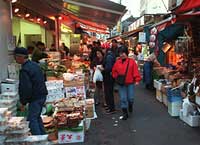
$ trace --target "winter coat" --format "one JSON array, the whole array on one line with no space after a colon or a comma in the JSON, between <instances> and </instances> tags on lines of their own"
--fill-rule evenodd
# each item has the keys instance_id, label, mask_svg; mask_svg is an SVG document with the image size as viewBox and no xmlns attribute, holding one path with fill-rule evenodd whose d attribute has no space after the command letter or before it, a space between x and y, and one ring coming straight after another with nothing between
<instances>
[{"instance_id":1,"label":"winter coat","mask_svg":"<svg viewBox=\"0 0 200 145\"><path fill-rule=\"evenodd\" d=\"M119 74L120 75L125 75L126 69L128 65L128 61L129 63L129 65L125 81L125 84L130 84L135 83L140 81L141 79L140 73L139 73L137 64L136 64L135 60L128 58L124 61L123 62L121 58L119 59L118 59L114 65L112 70L112 74L113 78L117 78Z\"/></svg>"},{"instance_id":2,"label":"winter coat","mask_svg":"<svg viewBox=\"0 0 200 145\"><path fill-rule=\"evenodd\" d=\"M47 93L48 95L47 89L45 83L45 79L42 71L39 65L35 62L28 60L22 66L21 71L20 69L19 80L19 88L20 102L25 105L25 104L29 103L38 99L41 99L41 97L46 97Z\"/></svg>"},{"instance_id":3,"label":"winter coat","mask_svg":"<svg viewBox=\"0 0 200 145\"><path fill-rule=\"evenodd\" d=\"M104 68L104 73L109 74L112 72L113 64L114 66L115 61L116 57L115 59L115 54L110 50L109 49L104 58L103 66Z\"/></svg>"}]
</instances>

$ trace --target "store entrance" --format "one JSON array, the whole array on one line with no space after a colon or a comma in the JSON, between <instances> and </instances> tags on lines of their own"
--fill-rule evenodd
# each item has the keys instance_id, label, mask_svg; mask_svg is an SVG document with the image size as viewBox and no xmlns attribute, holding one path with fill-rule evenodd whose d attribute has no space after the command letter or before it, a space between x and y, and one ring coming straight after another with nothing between
<instances>
[{"instance_id":1,"label":"store entrance","mask_svg":"<svg viewBox=\"0 0 200 145\"><path fill-rule=\"evenodd\" d=\"M41 35L39 34L33 34L35 35L31 34L26 34L24 35L25 39L25 47L30 46L35 46L35 45L37 42L42 40L41 37Z\"/></svg>"}]
</instances>

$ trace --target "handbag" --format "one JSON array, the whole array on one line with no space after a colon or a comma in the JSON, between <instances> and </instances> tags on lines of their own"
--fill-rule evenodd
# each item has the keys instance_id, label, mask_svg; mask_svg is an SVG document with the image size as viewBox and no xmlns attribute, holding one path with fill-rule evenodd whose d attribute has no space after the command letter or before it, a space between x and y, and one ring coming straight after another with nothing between
<instances>
[{"instance_id":1,"label":"handbag","mask_svg":"<svg viewBox=\"0 0 200 145\"><path fill-rule=\"evenodd\" d=\"M128 71L129 64L129 60L128 63L128 65L127 65L125 74L123 75L118 75L116 79L115 80L118 85L124 85L125 83L126 76Z\"/></svg>"}]
</instances>

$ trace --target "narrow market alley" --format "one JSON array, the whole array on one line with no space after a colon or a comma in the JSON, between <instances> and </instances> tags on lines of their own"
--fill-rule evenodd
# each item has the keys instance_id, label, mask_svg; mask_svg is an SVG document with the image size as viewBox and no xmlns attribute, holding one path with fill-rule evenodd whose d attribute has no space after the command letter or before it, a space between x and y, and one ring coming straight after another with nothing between
<instances>
[{"instance_id":1,"label":"narrow market alley","mask_svg":"<svg viewBox=\"0 0 200 145\"><path fill-rule=\"evenodd\" d=\"M154 91L149 91L145 89L142 85L136 87L136 93L135 98L134 111L127 121L119 120L120 112L119 110L116 114L110 115L105 114L104 110L99 106L97 108L98 119L92 121L90 130L86 134L86 139L84 145L199 145L200 141L200 128L192 128L187 125L179 119L171 117L168 113L166 107L155 99Z\"/></svg>"}]
</instances>

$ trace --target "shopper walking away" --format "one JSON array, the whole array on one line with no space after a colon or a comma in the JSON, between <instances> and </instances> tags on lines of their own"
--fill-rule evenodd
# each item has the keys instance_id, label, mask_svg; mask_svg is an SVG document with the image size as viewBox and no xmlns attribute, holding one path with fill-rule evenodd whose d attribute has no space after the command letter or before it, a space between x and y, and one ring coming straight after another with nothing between
<instances>
[{"instance_id":1,"label":"shopper walking away","mask_svg":"<svg viewBox=\"0 0 200 145\"><path fill-rule=\"evenodd\" d=\"M114 83L114 79L112 77L112 69L115 62L116 56L115 58L114 50L112 49L108 49L104 58L103 69L104 67L103 74L104 91L106 103L108 106L107 111L105 111L109 114L114 113L115 111L115 107L113 91Z\"/></svg>"},{"instance_id":2,"label":"shopper walking away","mask_svg":"<svg viewBox=\"0 0 200 145\"><path fill-rule=\"evenodd\" d=\"M137 64L136 63L134 59L128 58L128 52L122 45L122 48L120 48L120 53L119 51L120 57L116 62L113 67L112 71L112 75L115 79L119 86L119 90L120 102L123 113L122 119L125 120L128 118L128 109L131 114L133 108L134 94L134 85L139 83L141 79L140 73L139 73Z\"/></svg>"},{"instance_id":3,"label":"shopper walking away","mask_svg":"<svg viewBox=\"0 0 200 145\"><path fill-rule=\"evenodd\" d=\"M28 60L28 53L27 49L23 48L16 48L14 52L16 62L22 65L19 76L19 89L20 101L22 105L21 108L24 108L25 105L28 104L28 113L27 120L30 122L29 125L32 135L41 135L45 134L45 132L42 120L40 116L42 111L42 108L46 100L46 96L48 93L46 88L44 76L40 67L38 64L32 61Z\"/></svg>"}]
</instances>

